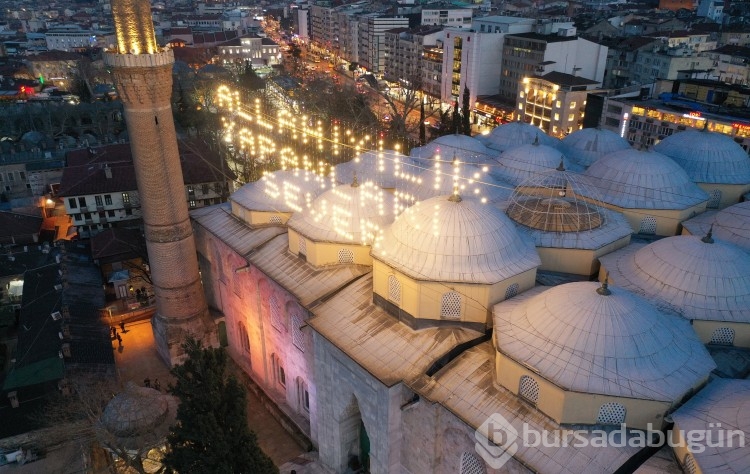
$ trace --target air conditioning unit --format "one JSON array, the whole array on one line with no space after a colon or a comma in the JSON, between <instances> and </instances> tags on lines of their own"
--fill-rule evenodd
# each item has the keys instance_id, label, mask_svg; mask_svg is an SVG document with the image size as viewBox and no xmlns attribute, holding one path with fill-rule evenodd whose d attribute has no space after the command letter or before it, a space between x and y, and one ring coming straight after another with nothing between
<instances>
[{"instance_id":1,"label":"air conditioning unit","mask_svg":"<svg viewBox=\"0 0 750 474\"><path fill-rule=\"evenodd\" d=\"M54 311L56 312L51 313L51 316L54 321L57 321L61 319L62 318L62 314L58 311Z\"/></svg>"},{"instance_id":2,"label":"air conditioning unit","mask_svg":"<svg viewBox=\"0 0 750 474\"><path fill-rule=\"evenodd\" d=\"M55 286L54 284L54 289L57 291L61 291L63 288L61 284L56 284Z\"/></svg>"},{"instance_id":3,"label":"air conditioning unit","mask_svg":"<svg viewBox=\"0 0 750 474\"><path fill-rule=\"evenodd\" d=\"M15 261L15 256L11 255L9 255L8 258L8 260L12 262Z\"/></svg>"}]
</instances>

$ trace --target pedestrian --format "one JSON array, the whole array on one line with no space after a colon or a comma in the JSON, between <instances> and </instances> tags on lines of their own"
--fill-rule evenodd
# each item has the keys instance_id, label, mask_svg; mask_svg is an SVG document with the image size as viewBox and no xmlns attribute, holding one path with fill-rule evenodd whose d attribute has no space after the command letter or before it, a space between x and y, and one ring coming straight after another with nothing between
<instances>
[{"instance_id":1,"label":"pedestrian","mask_svg":"<svg viewBox=\"0 0 750 474\"><path fill-rule=\"evenodd\" d=\"M118 340L118 344L121 345L122 345L122 337L118 334L117 333L116 339Z\"/></svg>"},{"instance_id":2,"label":"pedestrian","mask_svg":"<svg viewBox=\"0 0 750 474\"><path fill-rule=\"evenodd\" d=\"M160 391L160 383L157 377L154 381L154 387L155 389Z\"/></svg>"},{"instance_id":3,"label":"pedestrian","mask_svg":"<svg viewBox=\"0 0 750 474\"><path fill-rule=\"evenodd\" d=\"M144 386L150 388L151 386L151 382L149 378L147 376L144 380Z\"/></svg>"},{"instance_id":4,"label":"pedestrian","mask_svg":"<svg viewBox=\"0 0 750 474\"><path fill-rule=\"evenodd\" d=\"M124 321L121 321L119 325L122 333L126 332L125 331L125 325Z\"/></svg>"},{"instance_id":5,"label":"pedestrian","mask_svg":"<svg viewBox=\"0 0 750 474\"><path fill-rule=\"evenodd\" d=\"M110 329L111 329L112 338L116 338L117 332L115 327L111 327Z\"/></svg>"}]
</instances>

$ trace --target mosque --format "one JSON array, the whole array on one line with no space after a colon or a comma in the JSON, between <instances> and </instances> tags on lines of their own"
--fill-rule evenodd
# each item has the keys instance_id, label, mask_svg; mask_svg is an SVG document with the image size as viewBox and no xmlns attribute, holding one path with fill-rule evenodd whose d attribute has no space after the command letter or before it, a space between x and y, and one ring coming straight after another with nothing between
<instances>
[{"instance_id":1,"label":"mosque","mask_svg":"<svg viewBox=\"0 0 750 474\"><path fill-rule=\"evenodd\" d=\"M583 441L626 424L628 440L677 425L708 429L710 420L721 419L729 429L750 431L750 417L736 413L746 402L747 382L718 377L711 347L750 348L750 209L743 200L750 188L750 157L728 137L706 131L676 133L651 150L633 150L617 134L597 129L581 129L561 141L544 135L532 125L514 123L500 126L484 137L444 136L406 156L392 150L368 151L332 169L327 177L300 168L275 171L237 190L226 204L193 210L191 216L207 303L223 315L230 355L317 447L320 463L335 472L355 472L362 467L373 473L613 472L643 462L643 444L599 445L584 442L543 445L526 442L525 433L574 431ZM750 448L706 454L683 446L659 461L686 472L708 472L722 461L736 473L750 470ZM690 143L710 143L710 147L686 146Z\"/></svg>"}]
</instances>

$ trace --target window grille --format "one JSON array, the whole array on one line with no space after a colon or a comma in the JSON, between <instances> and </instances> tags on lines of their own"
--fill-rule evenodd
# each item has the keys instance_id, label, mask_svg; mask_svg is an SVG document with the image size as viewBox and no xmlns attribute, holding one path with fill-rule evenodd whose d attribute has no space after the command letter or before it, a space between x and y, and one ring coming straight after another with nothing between
<instances>
[{"instance_id":1,"label":"window grille","mask_svg":"<svg viewBox=\"0 0 750 474\"><path fill-rule=\"evenodd\" d=\"M683 469L686 474L697 474L698 470L694 459L692 455L688 453L685 456L683 462Z\"/></svg>"},{"instance_id":2,"label":"window grille","mask_svg":"<svg viewBox=\"0 0 750 474\"><path fill-rule=\"evenodd\" d=\"M340 249L338 252L338 257L339 263L344 264L350 264L354 263L354 256L352 251L348 249Z\"/></svg>"},{"instance_id":3,"label":"window grille","mask_svg":"<svg viewBox=\"0 0 750 474\"><path fill-rule=\"evenodd\" d=\"M484 464L474 453L468 452L462 452L460 460L460 474L485 474L486 472Z\"/></svg>"},{"instance_id":4,"label":"window grille","mask_svg":"<svg viewBox=\"0 0 750 474\"><path fill-rule=\"evenodd\" d=\"M272 295L269 301L269 305L271 321L272 326L276 329L280 331L284 330L285 328L282 311L283 311L280 303L278 299L275 295Z\"/></svg>"},{"instance_id":5,"label":"window grille","mask_svg":"<svg viewBox=\"0 0 750 474\"><path fill-rule=\"evenodd\" d=\"M715 209L719 208L722 198L722 194L721 190L715 189L709 193L710 198L707 204L707 208Z\"/></svg>"},{"instance_id":6,"label":"window grille","mask_svg":"<svg viewBox=\"0 0 750 474\"><path fill-rule=\"evenodd\" d=\"M514 297L518 294L519 287L518 283L515 283L511 285L506 289L505 298L506 299L508 299Z\"/></svg>"},{"instance_id":7,"label":"window grille","mask_svg":"<svg viewBox=\"0 0 750 474\"><path fill-rule=\"evenodd\" d=\"M714 330L711 337L710 344L733 345L735 335L735 331L733 329L725 327L721 327Z\"/></svg>"},{"instance_id":8,"label":"window grille","mask_svg":"<svg viewBox=\"0 0 750 474\"><path fill-rule=\"evenodd\" d=\"M597 423L602 424L614 424L618 425L625 422L626 412L626 408L621 404L613 402L603 404L600 408L597 419Z\"/></svg>"},{"instance_id":9,"label":"window grille","mask_svg":"<svg viewBox=\"0 0 750 474\"><path fill-rule=\"evenodd\" d=\"M298 238L298 246L299 250L298 251L299 255L302 255L306 256L306 241L304 237L300 236Z\"/></svg>"},{"instance_id":10,"label":"window grille","mask_svg":"<svg viewBox=\"0 0 750 474\"><path fill-rule=\"evenodd\" d=\"M269 223L272 224L276 225L280 225L282 224L282 220L281 216L277 215L274 215L269 218Z\"/></svg>"},{"instance_id":11,"label":"window grille","mask_svg":"<svg viewBox=\"0 0 750 474\"><path fill-rule=\"evenodd\" d=\"M441 302L441 309L440 314L442 319L460 319L461 315L461 296L459 293L452 291L442 295Z\"/></svg>"},{"instance_id":12,"label":"window grille","mask_svg":"<svg viewBox=\"0 0 750 474\"><path fill-rule=\"evenodd\" d=\"M530 376L525 375L520 378L519 395L528 401L535 404L538 402L539 392L539 386L537 382Z\"/></svg>"},{"instance_id":13,"label":"window grille","mask_svg":"<svg viewBox=\"0 0 750 474\"><path fill-rule=\"evenodd\" d=\"M389 300L397 304L401 304L401 284L397 278L393 275L389 275L388 280L388 296Z\"/></svg>"},{"instance_id":14,"label":"window grille","mask_svg":"<svg viewBox=\"0 0 750 474\"><path fill-rule=\"evenodd\" d=\"M641 221L640 226L639 233L652 235L656 234L657 225L657 221L655 217L651 216L647 216Z\"/></svg>"},{"instance_id":15,"label":"window grille","mask_svg":"<svg viewBox=\"0 0 750 474\"><path fill-rule=\"evenodd\" d=\"M304 323L304 321L299 309L296 309L291 312L292 336L293 344L299 349L304 352L304 337L303 333L301 329Z\"/></svg>"}]
</instances>

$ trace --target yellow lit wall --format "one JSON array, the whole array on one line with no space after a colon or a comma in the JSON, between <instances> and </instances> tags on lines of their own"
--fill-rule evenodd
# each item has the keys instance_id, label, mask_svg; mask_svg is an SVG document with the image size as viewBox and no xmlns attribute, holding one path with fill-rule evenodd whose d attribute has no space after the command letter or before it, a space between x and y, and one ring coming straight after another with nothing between
<instances>
[{"instance_id":1,"label":"yellow lit wall","mask_svg":"<svg viewBox=\"0 0 750 474\"><path fill-rule=\"evenodd\" d=\"M630 241L630 234L618 240L596 250L567 249L557 248L543 248L537 247L537 252L542 260L541 270L573 274L577 275L588 276L595 275L599 270L599 263L598 258L628 245Z\"/></svg>"},{"instance_id":2,"label":"yellow lit wall","mask_svg":"<svg viewBox=\"0 0 750 474\"><path fill-rule=\"evenodd\" d=\"M158 51L151 14L150 4L149 0L112 0L111 5L114 21L117 40L117 50L119 54L152 54Z\"/></svg>"},{"instance_id":3,"label":"yellow lit wall","mask_svg":"<svg viewBox=\"0 0 750 474\"><path fill-rule=\"evenodd\" d=\"M231 203L232 214L250 226L275 225L281 225L285 224L292 214L291 212L287 213L274 211L253 211L246 208L234 201L230 201Z\"/></svg>"},{"instance_id":4,"label":"yellow lit wall","mask_svg":"<svg viewBox=\"0 0 750 474\"><path fill-rule=\"evenodd\" d=\"M714 331L719 328L731 328L735 333L733 346L745 348L750 348L750 323L745 323L718 321L698 320L693 320L692 325L695 332L703 343L707 344L711 341Z\"/></svg>"},{"instance_id":5,"label":"yellow lit wall","mask_svg":"<svg viewBox=\"0 0 750 474\"><path fill-rule=\"evenodd\" d=\"M372 265L372 258L370 255L370 247L365 245L323 242L317 242L305 237L306 260L312 265L318 267L342 264L339 253L343 250L352 252L353 262L348 262L349 264ZM292 228L288 229L289 239L289 251L295 254L299 253L300 234Z\"/></svg>"},{"instance_id":6,"label":"yellow lit wall","mask_svg":"<svg viewBox=\"0 0 750 474\"><path fill-rule=\"evenodd\" d=\"M743 195L750 192L750 183L738 185L703 183L696 183L701 189L710 194L712 191L717 190L721 192L721 200L717 209L723 209L732 205L740 202Z\"/></svg>"}]
</instances>

